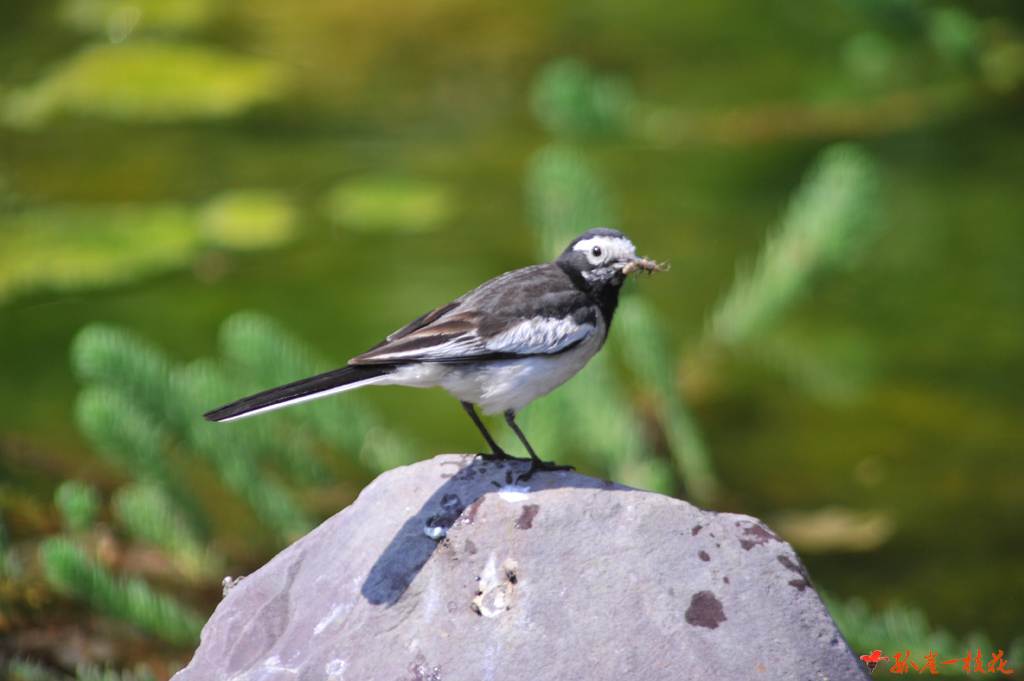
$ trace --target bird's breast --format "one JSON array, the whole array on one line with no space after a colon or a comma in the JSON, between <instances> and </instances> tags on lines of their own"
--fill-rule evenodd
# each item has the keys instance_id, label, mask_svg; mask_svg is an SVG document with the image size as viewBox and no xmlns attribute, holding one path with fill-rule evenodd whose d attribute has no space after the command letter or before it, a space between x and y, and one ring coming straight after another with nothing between
<instances>
[{"instance_id":1,"label":"bird's breast","mask_svg":"<svg viewBox=\"0 0 1024 681\"><path fill-rule=\"evenodd\" d=\"M511 359L474 364L450 365L438 384L458 399L478 405L485 414L502 413L509 410L517 412L534 400L547 394L567 381L582 369L603 345L605 333L595 333L572 348L558 354L548 355L538 354Z\"/></svg>"}]
</instances>

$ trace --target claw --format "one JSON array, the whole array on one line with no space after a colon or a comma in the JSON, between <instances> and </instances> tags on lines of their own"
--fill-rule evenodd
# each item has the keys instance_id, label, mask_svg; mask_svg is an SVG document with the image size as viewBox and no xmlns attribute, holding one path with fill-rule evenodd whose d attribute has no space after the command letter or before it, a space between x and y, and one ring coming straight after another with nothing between
<instances>
[{"instance_id":1,"label":"claw","mask_svg":"<svg viewBox=\"0 0 1024 681\"><path fill-rule=\"evenodd\" d=\"M491 453L479 453L475 456L484 461L531 461L530 457L515 457L501 450L497 452Z\"/></svg>"},{"instance_id":2,"label":"claw","mask_svg":"<svg viewBox=\"0 0 1024 681\"><path fill-rule=\"evenodd\" d=\"M537 471L575 471L575 467L570 465L559 465L552 462L547 462L538 460L534 460L531 465L528 471L518 476L516 482L527 482Z\"/></svg>"}]
</instances>

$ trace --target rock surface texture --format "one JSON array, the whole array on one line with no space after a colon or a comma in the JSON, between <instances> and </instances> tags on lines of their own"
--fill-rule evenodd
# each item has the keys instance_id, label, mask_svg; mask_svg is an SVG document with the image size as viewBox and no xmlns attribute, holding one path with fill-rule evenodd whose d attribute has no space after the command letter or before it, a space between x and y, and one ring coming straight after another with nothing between
<instances>
[{"instance_id":1,"label":"rock surface texture","mask_svg":"<svg viewBox=\"0 0 1024 681\"><path fill-rule=\"evenodd\" d=\"M865 679L867 674L834 625L794 551L755 518L704 511L682 501L567 472L541 472L519 486L514 481L527 464L475 460L472 456L446 455L384 473L363 491L356 501L231 589L203 630L201 644L190 664L173 681L244 680L417 681L551 680L772 679Z\"/></svg>"}]
</instances>

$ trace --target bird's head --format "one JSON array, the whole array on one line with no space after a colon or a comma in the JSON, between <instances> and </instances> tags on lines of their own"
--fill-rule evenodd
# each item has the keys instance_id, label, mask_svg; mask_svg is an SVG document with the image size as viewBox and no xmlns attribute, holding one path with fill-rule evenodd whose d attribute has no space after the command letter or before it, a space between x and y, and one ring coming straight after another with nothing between
<instances>
[{"instance_id":1,"label":"bird's head","mask_svg":"<svg viewBox=\"0 0 1024 681\"><path fill-rule=\"evenodd\" d=\"M601 289L609 285L618 288L624 281L628 274L640 271L654 272L663 270L655 261L638 257L634 246L626 236L617 230L605 228L598 228L589 230L573 240L556 261L563 269L572 275L577 273L591 289Z\"/></svg>"}]
</instances>

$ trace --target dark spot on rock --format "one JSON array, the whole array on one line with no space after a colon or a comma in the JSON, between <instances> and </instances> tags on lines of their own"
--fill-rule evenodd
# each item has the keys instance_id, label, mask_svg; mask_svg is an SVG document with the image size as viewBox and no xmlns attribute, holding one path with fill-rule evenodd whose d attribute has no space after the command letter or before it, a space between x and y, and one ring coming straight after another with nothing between
<instances>
[{"instance_id":1,"label":"dark spot on rock","mask_svg":"<svg viewBox=\"0 0 1024 681\"><path fill-rule=\"evenodd\" d=\"M484 497L480 497L472 503L464 514L462 520L466 524L472 524L475 520L476 515L484 500Z\"/></svg>"},{"instance_id":2,"label":"dark spot on rock","mask_svg":"<svg viewBox=\"0 0 1024 681\"><path fill-rule=\"evenodd\" d=\"M705 551L701 550L698 554L699 558L703 561L706 562L710 561L710 557L708 553Z\"/></svg>"},{"instance_id":3,"label":"dark spot on rock","mask_svg":"<svg viewBox=\"0 0 1024 681\"><path fill-rule=\"evenodd\" d=\"M778 555L777 560L785 567L789 570L798 574L802 578L791 580L787 583L801 591L805 590L811 583L809 576L805 569L799 564L795 562L786 555Z\"/></svg>"},{"instance_id":4,"label":"dark spot on rock","mask_svg":"<svg viewBox=\"0 0 1024 681\"><path fill-rule=\"evenodd\" d=\"M513 484L513 479L514 481L513 475L511 470L507 470L506 473L505 481L507 485L509 485Z\"/></svg>"},{"instance_id":5,"label":"dark spot on rock","mask_svg":"<svg viewBox=\"0 0 1024 681\"><path fill-rule=\"evenodd\" d=\"M456 515L461 512L464 507L457 495L449 493L444 495L441 500L440 505L443 511L450 513L454 511Z\"/></svg>"},{"instance_id":6,"label":"dark spot on rock","mask_svg":"<svg viewBox=\"0 0 1024 681\"><path fill-rule=\"evenodd\" d=\"M446 609L450 614L454 614L458 608L457 602L453 601L449 601L446 605Z\"/></svg>"},{"instance_id":7,"label":"dark spot on rock","mask_svg":"<svg viewBox=\"0 0 1024 681\"><path fill-rule=\"evenodd\" d=\"M522 530L527 530L532 528L532 523L539 510L539 505L533 504L528 504L523 507L521 516L516 521L516 528Z\"/></svg>"},{"instance_id":8,"label":"dark spot on rock","mask_svg":"<svg viewBox=\"0 0 1024 681\"><path fill-rule=\"evenodd\" d=\"M506 576L509 582L514 585L517 584L518 578L514 570L508 569L506 572Z\"/></svg>"},{"instance_id":9,"label":"dark spot on rock","mask_svg":"<svg viewBox=\"0 0 1024 681\"><path fill-rule=\"evenodd\" d=\"M480 463L477 465L471 465L464 468L459 471L454 475L450 476L459 481L465 481L473 479L477 475L485 470ZM446 477L443 474L442 477Z\"/></svg>"},{"instance_id":10,"label":"dark spot on rock","mask_svg":"<svg viewBox=\"0 0 1024 681\"><path fill-rule=\"evenodd\" d=\"M755 546L762 545L772 541L781 541L778 536L771 532L764 526L758 523L752 523L743 529L743 534L748 537L753 537L749 539L740 539L740 545L745 550L749 550ZM735 524L741 526L740 521Z\"/></svg>"},{"instance_id":11,"label":"dark spot on rock","mask_svg":"<svg viewBox=\"0 0 1024 681\"><path fill-rule=\"evenodd\" d=\"M691 533L694 537L695 536L703 529L703 525L697 525L692 528Z\"/></svg>"},{"instance_id":12,"label":"dark spot on rock","mask_svg":"<svg viewBox=\"0 0 1024 681\"><path fill-rule=\"evenodd\" d=\"M463 511L465 507L457 495L448 493L444 495L439 503L440 508L439 512L429 517L425 524L424 531L427 536L437 541L441 540Z\"/></svg>"},{"instance_id":13,"label":"dark spot on rock","mask_svg":"<svg viewBox=\"0 0 1024 681\"><path fill-rule=\"evenodd\" d=\"M493 486L500 489L502 486L499 482L491 480L490 483Z\"/></svg>"},{"instance_id":14,"label":"dark spot on rock","mask_svg":"<svg viewBox=\"0 0 1024 681\"><path fill-rule=\"evenodd\" d=\"M777 555L777 560L785 567L789 570L797 573L803 575L803 572L800 567L794 561L784 554Z\"/></svg>"},{"instance_id":15,"label":"dark spot on rock","mask_svg":"<svg viewBox=\"0 0 1024 681\"><path fill-rule=\"evenodd\" d=\"M668 590L668 594L673 597L675 596L675 591L673 587L670 587Z\"/></svg>"},{"instance_id":16,"label":"dark spot on rock","mask_svg":"<svg viewBox=\"0 0 1024 681\"><path fill-rule=\"evenodd\" d=\"M606 479L602 481L604 484L606 488L610 488L614 487L615 483L612 481Z\"/></svg>"},{"instance_id":17,"label":"dark spot on rock","mask_svg":"<svg viewBox=\"0 0 1024 681\"><path fill-rule=\"evenodd\" d=\"M730 584L730 579L727 577L723 577L723 582L726 584Z\"/></svg>"},{"instance_id":18,"label":"dark spot on rock","mask_svg":"<svg viewBox=\"0 0 1024 681\"><path fill-rule=\"evenodd\" d=\"M711 629L717 628L720 623L727 620L721 603L711 591L702 591L692 595L691 602L684 615L686 622L694 626L699 626Z\"/></svg>"},{"instance_id":19,"label":"dark spot on rock","mask_svg":"<svg viewBox=\"0 0 1024 681\"><path fill-rule=\"evenodd\" d=\"M464 549L467 554L473 555L477 553L477 548L475 545L475 543L467 539L465 543Z\"/></svg>"}]
</instances>

